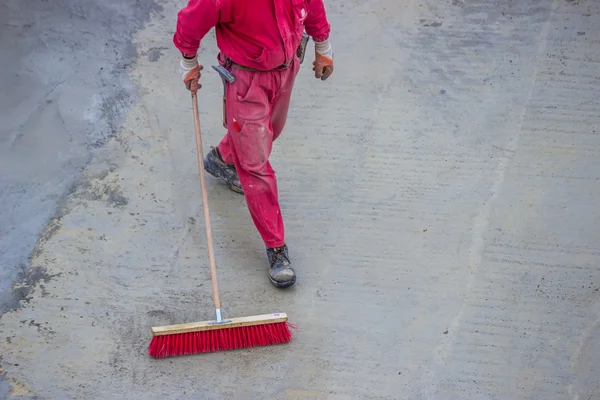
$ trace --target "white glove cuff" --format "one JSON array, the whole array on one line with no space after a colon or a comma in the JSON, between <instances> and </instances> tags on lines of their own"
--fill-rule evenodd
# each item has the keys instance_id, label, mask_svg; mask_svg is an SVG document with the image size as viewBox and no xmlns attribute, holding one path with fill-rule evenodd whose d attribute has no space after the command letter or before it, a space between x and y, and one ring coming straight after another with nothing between
<instances>
[{"instance_id":1,"label":"white glove cuff","mask_svg":"<svg viewBox=\"0 0 600 400\"><path fill-rule=\"evenodd\" d=\"M190 70L194 68L199 65L198 64L197 57L195 57L191 59L187 59L183 57L181 59L181 65L182 69Z\"/></svg>"},{"instance_id":2,"label":"white glove cuff","mask_svg":"<svg viewBox=\"0 0 600 400\"><path fill-rule=\"evenodd\" d=\"M315 42L315 50L317 54L322 55L329 58L333 58L332 47L328 40L326 40L322 42Z\"/></svg>"}]
</instances>

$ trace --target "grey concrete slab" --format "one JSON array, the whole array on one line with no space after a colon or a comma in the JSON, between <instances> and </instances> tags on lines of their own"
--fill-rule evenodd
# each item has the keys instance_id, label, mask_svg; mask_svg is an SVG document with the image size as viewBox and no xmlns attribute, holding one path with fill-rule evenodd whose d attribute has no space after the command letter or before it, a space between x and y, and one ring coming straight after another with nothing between
<instances>
[{"instance_id":1,"label":"grey concrete slab","mask_svg":"<svg viewBox=\"0 0 600 400\"><path fill-rule=\"evenodd\" d=\"M6 383L4 393L43 398L310 399L600 399L598 331L600 236L597 206L600 193L598 63L600 59L599 4L583 1L374 1L328 1L337 67L331 82L316 81L306 63L298 78L288 124L273 153L291 254L299 275L298 285L287 291L276 291L266 280L264 251L241 198L211 179L209 190L223 306L228 317L285 311L299 328L289 345L154 361L145 355L151 325L211 319L212 307L189 96L177 75L177 53L170 43L179 2L167 1L134 36L135 60L126 71L139 90L115 132L89 160L79 183L65 196L59 213L39 239L30 261L37 277L17 283L16 290L26 287L27 299L0 319L0 351ZM221 139L220 80L207 68L199 104L206 147ZM214 62L216 51L212 32L203 44L201 59L207 66Z\"/></svg>"}]
</instances>

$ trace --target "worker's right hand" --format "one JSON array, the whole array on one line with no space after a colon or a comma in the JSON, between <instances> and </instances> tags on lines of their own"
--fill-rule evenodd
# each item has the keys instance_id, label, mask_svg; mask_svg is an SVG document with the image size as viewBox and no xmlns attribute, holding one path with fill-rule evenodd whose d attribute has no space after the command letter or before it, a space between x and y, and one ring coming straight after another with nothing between
<instances>
[{"instance_id":1,"label":"worker's right hand","mask_svg":"<svg viewBox=\"0 0 600 400\"><path fill-rule=\"evenodd\" d=\"M181 76L187 89L191 91L192 93L196 93L199 88L201 88L199 81L201 75L200 72L203 68L203 66L199 65L196 56L191 59L186 58L182 56L180 63L180 70Z\"/></svg>"}]
</instances>

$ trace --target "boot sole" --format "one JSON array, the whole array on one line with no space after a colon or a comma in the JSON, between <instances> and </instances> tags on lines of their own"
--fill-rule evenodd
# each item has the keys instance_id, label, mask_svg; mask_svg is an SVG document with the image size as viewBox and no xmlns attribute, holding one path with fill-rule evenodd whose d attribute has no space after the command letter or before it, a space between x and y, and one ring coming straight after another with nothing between
<instances>
[{"instance_id":1,"label":"boot sole","mask_svg":"<svg viewBox=\"0 0 600 400\"><path fill-rule=\"evenodd\" d=\"M207 172L214 177L221 180L227 184L230 189L231 190L239 194L244 194L243 190L240 189L233 185L228 183L221 173L221 171L215 171L210 168L207 164L205 160L204 163L204 168L206 172Z\"/></svg>"},{"instance_id":2,"label":"boot sole","mask_svg":"<svg viewBox=\"0 0 600 400\"><path fill-rule=\"evenodd\" d=\"M296 279L295 275L294 278L290 281L282 283L274 280L274 279L269 276L269 279L272 284L276 287L282 289L287 288L295 284L296 283Z\"/></svg>"}]
</instances>

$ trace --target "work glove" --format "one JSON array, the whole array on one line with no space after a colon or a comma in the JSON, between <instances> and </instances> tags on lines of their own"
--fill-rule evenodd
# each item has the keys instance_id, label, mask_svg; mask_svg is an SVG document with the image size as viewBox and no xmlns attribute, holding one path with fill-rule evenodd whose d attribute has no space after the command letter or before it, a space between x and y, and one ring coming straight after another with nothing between
<instances>
[{"instance_id":1,"label":"work glove","mask_svg":"<svg viewBox=\"0 0 600 400\"><path fill-rule=\"evenodd\" d=\"M200 76L200 72L203 68L203 66L199 65L196 56L190 59L186 58L182 56L180 63L180 73L186 87L189 90L193 93L196 93L201 86L199 83Z\"/></svg>"},{"instance_id":2,"label":"work glove","mask_svg":"<svg viewBox=\"0 0 600 400\"><path fill-rule=\"evenodd\" d=\"M332 48L328 40L323 41L325 42L315 42L315 60L313 63L313 71L315 71L315 78L319 78L324 81L332 74L334 69L333 62L333 55Z\"/></svg>"}]
</instances>

